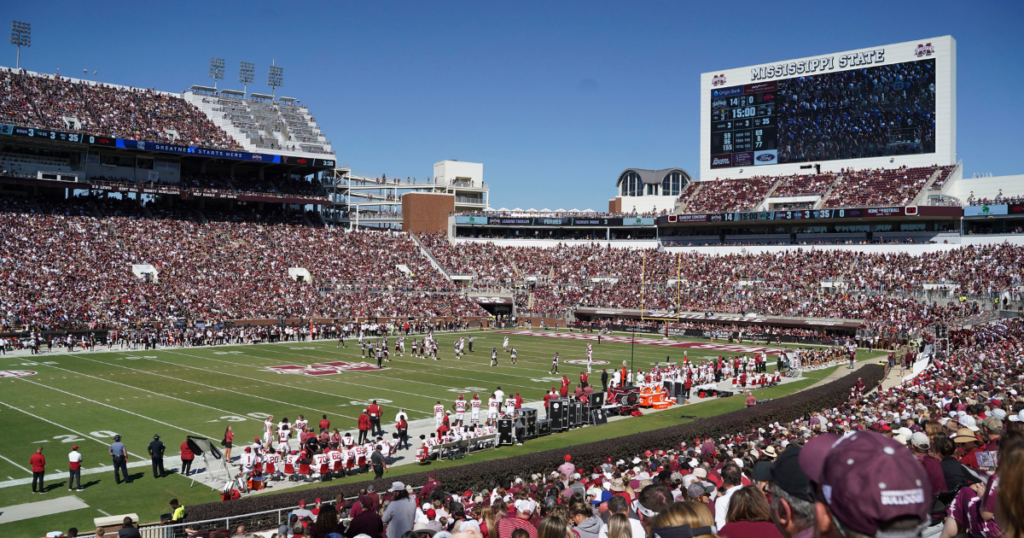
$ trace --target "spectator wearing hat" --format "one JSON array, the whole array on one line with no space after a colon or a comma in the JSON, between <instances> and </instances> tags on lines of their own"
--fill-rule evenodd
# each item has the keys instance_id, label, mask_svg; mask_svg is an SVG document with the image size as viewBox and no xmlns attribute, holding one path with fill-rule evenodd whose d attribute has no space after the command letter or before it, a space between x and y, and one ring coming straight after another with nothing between
<instances>
[{"instance_id":1,"label":"spectator wearing hat","mask_svg":"<svg viewBox=\"0 0 1024 538\"><path fill-rule=\"evenodd\" d=\"M81 482L81 467L83 460L82 454L78 451L79 447L75 444L68 456L69 458L69 472L68 491L72 491L73 487L78 491L82 491Z\"/></svg>"},{"instance_id":2,"label":"spectator wearing hat","mask_svg":"<svg viewBox=\"0 0 1024 538\"><path fill-rule=\"evenodd\" d=\"M392 485L388 492L392 494L392 500L383 513L382 521L387 527L387 538L401 538L404 533L413 529L416 512L416 501L410 497L404 483L396 481Z\"/></svg>"},{"instance_id":3,"label":"spectator wearing hat","mask_svg":"<svg viewBox=\"0 0 1024 538\"><path fill-rule=\"evenodd\" d=\"M932 497L927 475L906 447L882 435L867 431L861 431L844 437L832 434L822 434L808 441L800 453L799 464L812 483L815 494L816 535L826 538L834 538L884 535L893 538L918 538L930 522L929 512Z\"/></svg>"},{"instance_id":4,"label":"spectator wearing hat","mask_svg":"<svg viewBox=\"0 0 1024 538\"><path fill-rule=\"evenodd\" d=\"M557 470L560 474L564 474L567 478L575 472L576 468L574 464L570 462L572 461L571 455L567 454L563 457L565 462L558 467Z\"/></svg>"},{"instance_id":5,"label":"spectator wearing hat","mask_svg":"<svg viewBox=\"0 0 1024 538\"><path fill-rule=\"evenodd\" d=\"M152 469L154 478L159 478L165 476L163 460L165 449L165 445L160 440L160 435L154 435L153 440L148 446L147 450L151 458L152 464Z\"/></svg>"},{"instance_id":6,"label":"spectator wearing hat","mask_svg":"<svg viewBox=\"0 0 1024 538\"><path fill-rule=\"evenodd\" d=\"M533 500L527 499L520 499L515 502L515 516L509 516L505 513L500 513L500 517L496 522L499 538L511 538L514 531L520 529L524 530L528 534L529 538L538 538L538 530L536 526L529 521L537 511L537 505ZM501 508L499 512L504 512L505 508ZM503 503L497 505L503 507ZM496 514L497 519L499 514Z\"/></svg>"},{"instance_id":7,"label":"spectator wearing hat","mask_svg":"<svg viewBox=\"0 0 1024 538\"><path fill-rule=\"evenodd\" d=\"M1002 419L995 415L992 415L985 418L982 422L982 432L987 441L983 448L982 446L982 451L997 451L999 447L999 441L1003 433L1004 427Z\"/></svg>"},{"instance_id":8,"label":"spectator wearing hat","mask_svg":"<svg viewBox=\"0 0 1024 538\"><path fill-rule=\"evenodd\" d=\"M689 484L686 489L686 493L688 500L704 505L710 513L714 513L714 503L711 498L715 490L715 485L698 480Z\"/></svg>"},{"instance_id":9,"label":"spectator wearing hat","mask_svg":"<svg viewBox=\"0 0 1024 538\"><path fill-rule=\"evenodd\" d=\"M963 427L958 430L953 440L957 445L959 450L963 455L958 459L961 463L973 469L978 469L979 467L975 454L976 452L980 451L981 442L976 433L967 427Z\"/></svg>"},{"instance_id":10,"label":"spectator wearing hat","mask_svg":"<svg viewBox=\"0 0 1024 538\"><path fill-rule=\"evenodd\" d=\"M761 490L755 486L751 485L741 487L734 492L730 499L726 525L719 530L719 536L726 538L782 538L782 535L773 524L771 520L769 504Z\"/></svg>"},{"instance_id":11,"label":"spectator wearing hat","mask_svg":"<svg viewBox=\"0 0 1024 538\"><path fill-rule=\"evenodd\" d=\"M121 435L114 435L114 442L109 446L108 453L111 455L114 469L116 484L121 484L122 480L127 483L131 482L127 472L127 458L129 454L125 445L121 440Z\"/></svg>"},{"instance_id":12,"label":"spectator wearing hat","mask_svg":"<svg viewBox=\"0 0 1024 538\"><path fill-rule=\"evenodd\" d=\"M46 492L44 486L45 465L46 463L45 458L42 453L44 448L40 445L30 458L30 463L33 475L32 484L32 492L45 494Z\"/></svg>"},{"instance_id":13,"label":"spectator wearing hat","mask_svg":"<svg viewBox=\"0 0 1024 538\"><path fill-rule=\"evenodd\" d=\"M766 465L760 463L753 468L752 477L755 481L767 483L770 497L769 509L771 520L777 530L786 538L793 538L799 535L806 535L813 532L814 520L814 500L809 479L800 467L798 459L802 447L795 445L787 448L776 460Z\"/></svg>"},{"instance_id":14,"label":"spectator wearing hat","mask_svg":"<svg viewBox=\"0 0 1024 538\"><path fill-rule=\"evenodd\" d=\"M921 463L927 474L932 490L934 496L946 490L946 484L940 461L930 453L931 449L931 443L929 438L924 432L916 432L911 435L910 441L911 449L915 458Z\"/></svg>"}]
</instances>

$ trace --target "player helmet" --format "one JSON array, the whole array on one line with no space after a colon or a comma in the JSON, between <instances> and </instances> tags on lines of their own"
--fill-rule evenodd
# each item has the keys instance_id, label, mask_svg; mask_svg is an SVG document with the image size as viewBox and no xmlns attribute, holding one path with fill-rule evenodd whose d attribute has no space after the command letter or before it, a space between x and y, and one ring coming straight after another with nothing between
<instances>
[{"instance_id":1,"label":"player helmet","mask_svg":"<svg viewBox=\"0 0 1024 538\"><path fill-rule=\"evenodd\" d=\"M459 400L463 400L463 398L464 398L462 394L461 393L458 397Z\"/></svg>"},{"instance_id":2,"label":"player helmet","mask_svg":"<svg viewBox=\"0 0 1024 538\"><path fill-rule=\"evenodd\" d=\"M479 399L478 394L474 394L474 399L478 399L478 397Z\"/></svg>"}]
</instances>

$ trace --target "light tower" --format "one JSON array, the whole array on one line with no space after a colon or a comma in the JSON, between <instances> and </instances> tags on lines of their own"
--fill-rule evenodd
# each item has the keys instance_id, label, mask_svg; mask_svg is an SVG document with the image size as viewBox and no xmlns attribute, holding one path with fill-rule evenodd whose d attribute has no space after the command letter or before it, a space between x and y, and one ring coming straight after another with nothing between
<instances>
[{"instance_id":1,"label":"light tower","mask_svg":"<svg viewBox=\"0 0 1024 538\"><path fill-rule=\"evenodd\" d=\"M222 58L211 57L210 64L209 76L215 80L215 91L217 88L217 80L224 80L224 74L225 60Z\"/></svg>"},{"instance_id":2,"label":"light tower","mask_svg":"<svg viewBox=\"0 0 1024 538\"><path fill-rule=\"evenodd\" d=\"M20 48L23 46L30 47L31 43L31 24L25 22L14 20L12 23L11 37L10 42L17 46L17 51L16 68L20 69Z\"/></svg>"},{"instance_id":3,"label":"light tower","mask_svg":"<svg viewBox=\"0 0 1024 538\"><path fill-rule=\"evenodd\" d=\"M239 74L239 82L244 84L244 92L247 93L247 83L254 83L254 63L242 61L241 64Z\"/></svg>"},{"instance_id":4,"label":"light tower","mask_svg":"<svg viewBox=\"0 0 1024 538\"><path fill-rule=\"evenodd\" d=\"M272 96L276 98L276 87L283 87L283 68L275 65L273 61L269 69L268 81L268 85L272 87Z\"/></svg>"}]
</instances>

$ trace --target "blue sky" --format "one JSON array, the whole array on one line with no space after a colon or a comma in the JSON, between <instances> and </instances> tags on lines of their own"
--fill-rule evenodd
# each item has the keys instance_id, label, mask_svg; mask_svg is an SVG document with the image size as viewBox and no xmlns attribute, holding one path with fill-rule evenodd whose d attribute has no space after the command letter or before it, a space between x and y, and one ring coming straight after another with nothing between
<instances>
[{"instance_id":1,"label":"blue sky","mask_svg":"<svg viewBox=\"0 0 1024 538\"><path fill-rule=\"evenodd\" d=\"M965 173L1024 174L1024 166L1009 158L1022 152L1024 65L1023 1L1009 2L524 2L9 2L4 14L33 24L33 45L23 52L23 68L80 77L84 67L106 82L180 92L192 84L209 84L208 65L211 55L227 59L226 87L236 89L239 61L255 61L258 81L249 90L266 91L266 72L272 58L285 69L285 86L278 92L306 103L335 147L339 161L364 174L422 178L432 175L432 163L446 158L482 162L493 206L606 208L618 174L626 167L659 168L680 166L696 175L699 167L699 74L703 72L950 34L958 43L958 151L965 164ZM14 66L15 49L7 43L0 64Z\"/></svg>"}]
</instances>

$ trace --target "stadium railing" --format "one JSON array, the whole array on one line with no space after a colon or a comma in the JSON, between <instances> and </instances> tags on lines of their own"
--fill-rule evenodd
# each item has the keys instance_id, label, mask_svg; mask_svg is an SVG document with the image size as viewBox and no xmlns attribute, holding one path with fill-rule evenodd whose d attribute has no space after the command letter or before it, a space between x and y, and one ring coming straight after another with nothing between
<instances>
[{"instance_id":1,"label":"stadium railing","mask_svg":"<svg viewBox=\"0 0 1024 538\"><path fill-rule=\"evenodd\" d=\"M212 531L219 529L230 529L233 536L235 528L244 525L248 532L261 532L267 530L276 530L280 525L288 523L288 514L301 507L297 505L265 511L250 513L227 517L191 522L167 524L152 523L138 526L143 538L184 538L188 536L188 530ZM336 504L336 500L328 499L321 504ZM355 501L359 497L346 497L345 501ZM415 486L412 490L417 491L421 490L423 486ZM117 536L116 531L102 536Z\"/></svg>"}]
</instances>

